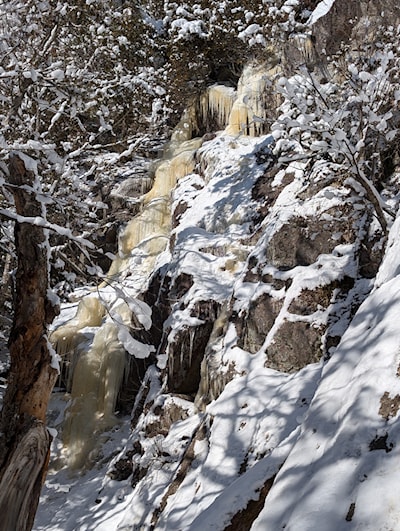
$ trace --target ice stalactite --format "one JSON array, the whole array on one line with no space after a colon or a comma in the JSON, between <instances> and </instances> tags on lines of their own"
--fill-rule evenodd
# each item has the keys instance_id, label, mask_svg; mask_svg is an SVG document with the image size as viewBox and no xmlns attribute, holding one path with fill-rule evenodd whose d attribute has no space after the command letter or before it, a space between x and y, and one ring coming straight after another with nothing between
<instances>
[{"instance_id":1,"label":"ice stalactite","mask_svg":"<svg viewBox=\"0 0 400 531\"><path fill-rule=\"evenodd\" d=\"M261 65L248 65L243 71L238 83L237 89L224 85L211 85L205 91L184 113L172 136L172 143L174 144L191 139L196 135L218 131L223 131L229 135L235 136L239 134L247 136L257 136L266 133L269 110L272 106L271 101L273 92L271 88L273 80L280 71L279 66L273 64L269 66Z\"/></svg>"},{"instance_id":2,"label":"ice stalactite","mask_svg":"<svg viewBox=\"0 0 400 531\"><path fill-rule=\"evenodd\" d=\"M273 64L269 66L261 65L248 65L243 71L238 83L237 89L230 86L217 84L209 86L184 112L180 121L173 132L167 151L168 158L176 154L175 150L186 142L206 133L221 131L233 136L240 134L251 136L259 136L267 131L268 110L271 106L272 92L270 88L274 79L281 69Z\"/></svg>"},{"instance_id":3,"label":"ice stalactite","mask_svg":"<svg viewBox=\"0 0 400 531\"><path fill-rule=\"evenodd\" d=\"M51 341L60 357L60 385L65 387L69 392L72 385L72 378L77 359L79 355L79 345L85 343L85 334L81 331L90 327L97 327L101 326L106 310L104 306L98 297L90 295L85 297L79 302L77 311L75 317L65 325L58 328L51 334Z\"/></svg>"},{"instance_id":4,"label":"ice stalactite","mask_svg":"<svg viewBox=\"0 0 400 531\"><path fill-rule=\"evenodd\" d=\"M97 456L89 454L95 449L98 435L106 429L110 428L117 422L114 414L117 397L124 372L126 353L118 338L118 325L108 322L98 329L89 351L80 355L76 364L73 377L71 393L72 401L67 413L63 428L63 442L67 450L69 468L78 469L84 467L87 463L87 459L93 462Z\"/></svg>"},{"instance_id":5,"label":"ice stalactite","mask_svg":"<svg viewBox=\"0 0 400 531\"><path fill-rule=\"evenodd\" d=\"M180 121L173 132L169 146L169 151L173 151L186 142L208 133L224 130L228 123L230 114L237 96L236 90L232 87L217 84L208 87L200 97L195 100L184 112Z\"/></svg>"},{"instance_id":6,"label":"ice stalactite","mask_svg":"<svg viewBox=\"0 0 400 531\"><path fill-rule=\"evenodd\" d=\"M268 101L271 91L268 89L271 83L272 78L276 73L275 69L267 69L262 66L255 66L249 65L244 70L238 84L237 93L237 97L233 105L225 132L231 135L243 134L249 136L258 136L265 133L267 128L266 124L268 119Z\"/></svg>"},{"instance_id":7,"label":"ice stalactite","mask_svg":"<svg viewBox=\"0 0 400 531\"><path fill-rule=\"evenodd\" d=\"M90 453L95 450L98 438L101 432L115 424L116 420L114 413L120 387L128 357L119 336L122 327L129 327L131 316L128 305L124 302L115 302L108 305L106 299L107 293L98 292L85 297L80 301L76 316L65 325L60 327L53 332L51 339L61 359L61 383L70 395L70 401L62 428L62 436L65 449L65 460L71 470L80 468L96 457Z\"/></svg>"},{"instance_id":8,"label":"ice stalactite","mask_svg":"<svg viewBox=\"0 0 400 531\"><path fill-rule=\"evenodd\" d=\"M202 123L203 128L208 131L211 130L223 130L228 123L229 117L237 95L235 89L231 87L223 85L211 85L200 98L200 106L199 118Z\"/></svg>"}]
</instances>

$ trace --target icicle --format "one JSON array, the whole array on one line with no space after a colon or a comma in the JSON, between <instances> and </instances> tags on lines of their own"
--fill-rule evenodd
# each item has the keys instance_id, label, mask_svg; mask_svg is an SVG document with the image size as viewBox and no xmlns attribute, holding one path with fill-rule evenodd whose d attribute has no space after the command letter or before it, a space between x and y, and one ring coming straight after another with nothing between
<instances>
[{"instance_id":1,"label":"icicle","mask_svg":"<svg viewBox=\"0 0 400 531\"><path fill-rule=\"evenodd\" d=\"M238 84L238 89L237 98L230 113L228 126L225 131L227 134L236 135L240 133L249 136L257 136L263 133L265 128L265 123L268 117L268 107L266 97L271 76L274 74L275 70L267 70L263 67L259 66L248 66L244 70Z\"/></svg>"},{"instance_id":2,"label":"icicle","mask_svg":"<svg viewBox=\"0 0 400 531\"><path fill-rule=\"evenodd\" d=\"M191 366L193 353L194 337L195 339L196 329L192 327L189 330L189 346L188 361L187 359L188 366Z\"/></svg>"},{"instance_id":3,"label":"icicle","mask_svg":"<svg viewBox=\"0 0 400 531\"><path fill-rule=\"evenodd\" d=\"M317 63L321 64L319 66L323 68L316 49L313 37L308 34L293 34L289 39L289 43L293 45L299 52L302 60L309 70L312 70Z\"/></svg>"},{"instance_id":4,"label":"icicle","mask_svg":"<svg viewBox=\"0 0 400 531\"><path fill-rule=\"evenodd\" d=\"M125 367L126 352L118 340L118 327L113 323L106 323L97 331L92 345L88 352L81 353L75 368L71 394L72 400L67 412L62 434L64 444L67 448L67 461L70 468L75 469L80 468L88 464L87 460L90 453L95 448L99 433L115 424L116 420L114 413L117 398Z\"/></svg>"},{"instance_id":5,"label":"icicle","mask_svg":"<svg viewBox=\"0 0 400 531\"><path fill-rule=\"evenodd\" d=\"M207 88L197 101L193 102L184 112L180 121L172 134L170 142L165 153L168 158L177 155L179 149L185 148L185 144L196 136L201 132L212 132L224 129L228 123L228 119L236 97L236 90L230 86L216 84Z\"/></svg>"},{"instance_id":6,"label":"icicle","mask_svg":"<svg viewBox=\"0 0 400 531\"><path fill-rule=\"evenodd\" d=\"M236 96L236 91L231 87L220 85L214 85L209 87L201 97L200 100L200 115L199 119L204 130L208 131L217 129L218 130L224 129L228 123L228 119L232 109Z\"/></svg>"},{"instance_id":7,"label":"icicle","mask_svg":"<svg viewBox=\"0 0 400 531\"><path fill-rule=\"evenodd\" d=\"M61 359L60 364L60 377L59 385L65 386L68 391L71 389L72 378L76 361L77 351L79 344L84 342L86 338L84 334L79 332L86 327L96 327L101 325L106 311L104 306L97 296L90 295L82 299L79 303L75 318L57 329L50 335L50 340Z\"/></svg>"}]
</instances>

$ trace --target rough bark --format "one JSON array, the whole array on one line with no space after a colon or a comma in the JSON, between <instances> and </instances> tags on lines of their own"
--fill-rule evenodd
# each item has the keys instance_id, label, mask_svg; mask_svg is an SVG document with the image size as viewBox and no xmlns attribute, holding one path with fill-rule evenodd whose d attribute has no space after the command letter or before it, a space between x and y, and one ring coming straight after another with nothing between
<instances>
[{"instance_id":1,"label":"rough bark","mask_svg":"<svg viewBox=\"0 0 400 531\"><path fill-rule=\"evenodd\" d=\"M1 413L0 464L0 508L2 515L7 514L0 522L0 531L26 531L32 528L39 497L41 484L47 467L51 438L45 427L45 417L49 398L58 373L51 365L51 355L47 338L47 327L58 312L48 298L48 271L47 238L45 230L30 223L15 223L15 244L18 263L15 284L13 325L10 333L9 344L11 363L9 379ZM26 167L23 156L12 154L9 163L9 185L14 197L16 214L26 217L44 217L43 206L38 200L35 191L35 173Z\"/></svg>"},{"instance_id":2,"label":"rough bark","mask_svg":"<svg viewBox=\"0 0 400 531\"><path fill-rule=\"evenodd\" d=\"M12 458L5 469L0 485L0 512L2 519L0 526L1 530L24 530L32 528L35 512L32 511L31 503L33 498L39 498L42 481L42 475L40 471L44 470L47 464L50 441L50 435L43 423L38 422L36 425L32 426L20 441L12 456Z\"/></svg>"}]
</instances>

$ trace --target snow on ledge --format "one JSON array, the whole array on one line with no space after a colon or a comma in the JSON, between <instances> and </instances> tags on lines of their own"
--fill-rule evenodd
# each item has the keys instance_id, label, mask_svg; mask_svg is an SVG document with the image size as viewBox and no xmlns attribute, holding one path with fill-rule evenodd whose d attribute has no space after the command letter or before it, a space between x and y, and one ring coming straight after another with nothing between
<instances>
[{"instance_id":1,"label":"snow on ledge","mask_svg":"<svg viewBox=\"0 0 400 531\"><path fill-rule=\"evenodd\" d=\"M324 16L329 12L335 1L336 0L322 0L322 1L318 3L318 4L311 15L307 23L307 25L311 26L316 23L316 21L323 17Z\"/></svg>"}]
</instances>

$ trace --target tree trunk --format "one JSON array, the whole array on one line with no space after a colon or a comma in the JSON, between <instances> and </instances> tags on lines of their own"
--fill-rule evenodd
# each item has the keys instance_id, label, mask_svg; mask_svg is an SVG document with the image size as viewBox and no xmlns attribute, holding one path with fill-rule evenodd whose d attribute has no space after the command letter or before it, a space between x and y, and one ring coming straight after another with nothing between
<instances>
[{"instance_id":1,"label":"tree trunk","mask_svg":"<svg viewBox=\"0 0 400 531\"><path fill-rule=\"evenodd\" d=\"M47 337L47 327L58 313L58 307L53 306L48 297L48 246L46 230L31 223L15 223L15 244L18 263L17 267L14 300L14 314L9 343L11 361L10 374L1 412L0 467L0 531L25 531L31 529L36 511L42 482L46 472L50 448L51 438L45 426L45 418L48 403L58 372L52 365L52 358ZM32 160L22 155L12 154L9 163L9 183L14 199L17 214L26 217L45 217L44 207L37 198L39 187L38 179L32 167Z\"/></svg>"}]
</instances>

